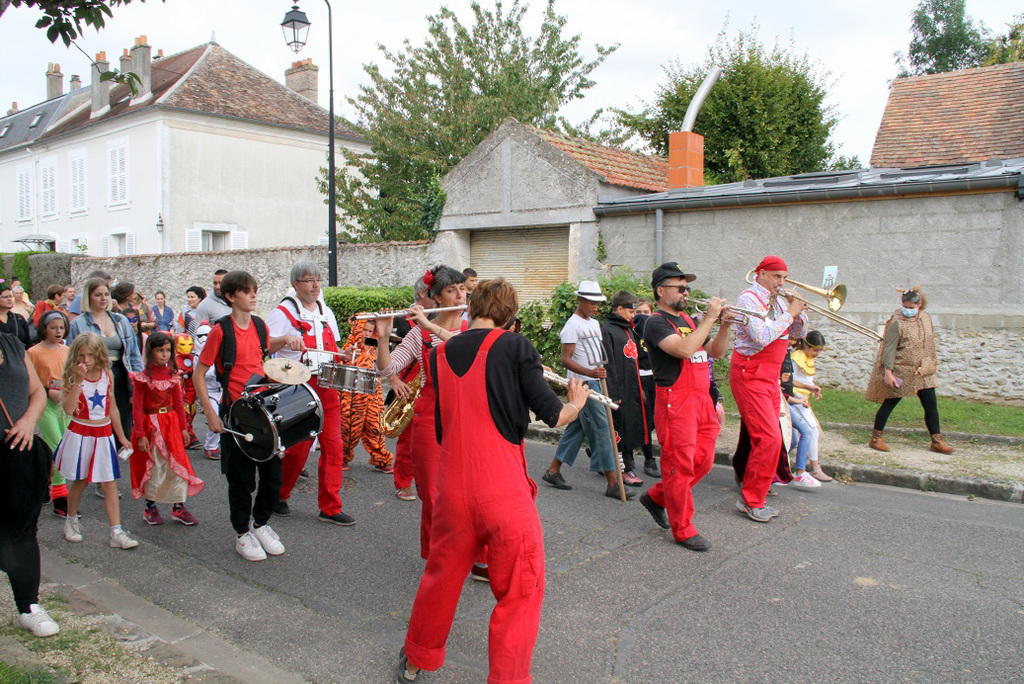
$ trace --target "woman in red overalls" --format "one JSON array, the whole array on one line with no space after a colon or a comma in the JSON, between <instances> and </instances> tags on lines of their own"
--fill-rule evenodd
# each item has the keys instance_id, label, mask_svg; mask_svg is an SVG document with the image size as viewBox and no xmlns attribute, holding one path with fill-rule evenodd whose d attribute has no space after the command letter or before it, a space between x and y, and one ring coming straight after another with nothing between
<instances>
[{"instance_id":1,"label":"woman in red overalls","mask_svg":"<svg viewBox=\"0 0 1024 684\"><path fill-rule=\"evenodd\" d=\"M420 669L434 670L444 665L445 647L463 584L481 550L487 548L491 590L498 602L490 618L489 682L529 682L532 651L537 637L544 584L544 551L541 525L534 501L537 487L527 474L523 443L531 410L549 426L563 425L575 419L589 392L577 379L569 383L569 404L563 404L544 382L539 354L526 338L498 327L510 324L519 306L514 286L501 279L480 282L470 304L470 330L441 345L431 356L431 384L436 391L436 435L441 449L428 561L418 591L398 669L397 682L413 681Z\"/></svg>"}]
</instances>

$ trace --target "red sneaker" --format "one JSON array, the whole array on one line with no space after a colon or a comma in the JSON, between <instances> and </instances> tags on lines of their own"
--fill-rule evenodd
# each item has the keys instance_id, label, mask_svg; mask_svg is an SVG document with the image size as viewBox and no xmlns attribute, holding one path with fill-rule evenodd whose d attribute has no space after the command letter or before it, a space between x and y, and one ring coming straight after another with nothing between
<instances>
[{"instance_id":1,"label":"red sneaker","mask_svg":"<svg viewBox=\"0 0 1024 684\"><path fill-rule=\"evenodd\" d=\"M161 525L165 522L156 506L152 506L145 509L143 513L144 520L150 525Z\"/></svg>"},{"instance_id":2,"label":"red sneaker","mask_svg":"<svg viewBox=\"0 0 1024 684\"><path fill-rule=\"evenodd\" d=\"M173 519L187 526L191 526L198 523L198 519L182 505L181 507L173 509L171 515Z\"/></svg>"},{"instance_id":3,"label":"red sneaker","mask_svg":"<svg viewBox=\"0 0 1024 684\"><path fill-rule=\"evenodd\" d=\"M393 474L394 470L393 464L389 464L383 467L379 466L374 466L377 471L386 474Z\"/></svg>"},{"instance_id":4,"label":"red sneaker","mask_svg":"<svg viewBox=\"0 0 1024 684\"><path fill-rule=\"evenodd\" d=\"M221 458L219 449L209 450L204 449L204 454L207 459L215 461Z\"/></svg>"}]
</instances>

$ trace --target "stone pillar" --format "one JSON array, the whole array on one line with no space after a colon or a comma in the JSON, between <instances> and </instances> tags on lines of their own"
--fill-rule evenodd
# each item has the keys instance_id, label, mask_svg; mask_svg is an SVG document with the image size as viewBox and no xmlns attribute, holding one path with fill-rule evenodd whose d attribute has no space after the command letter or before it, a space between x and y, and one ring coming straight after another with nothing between
<instances>
[{"instance_id":1,"label":"stone pillar","mask_svg":"<svg viewBox=\"0 0 1024 684\"><path fill-rule=\"evenodd\" d=\"M59 64L50 63L46 73L47 95L47 101L63 95L63 75L61 72Z\"/></svg>"},{"instance_id":2,"label":"stone pillar","mask_svg":"<svg viewBox=\"0 0 1024 684\"><path fill-rule=\"evenodd\" d=\"M137 92L132 101L143 102L151 98L152 94L152 47L146 43L147 37L143 35L136 38L135 44L131 51L131 71L137 75L141 82L137 87Z\"/></svg>"},{"instance_id":3,"label":"stone pillar","mask_svg":"<svg viewBox=\"0 0 1024 684\"><path fill-rule=\"evenodd\" d=\"M90 118L96 118L101 116L108 112L110 108L109 100L110 82L108 81L100 82L100 74L109 70L109 62L107 61L105 52L100 52L96 54L96 59L92 68L92 87L91 113Z\"/></svg>"},{"instance_id":4,"label":"stone pillar","mask_svg":"<svg viewBox=\"0 0 1024 684\"><path fill-rule=\"evenodd\" d=\"M318 99L318 67L312 63L312 58L292 62L292 67L285 71L286 86L306 98L316 103Z\"/></svg>"}]
</instances>

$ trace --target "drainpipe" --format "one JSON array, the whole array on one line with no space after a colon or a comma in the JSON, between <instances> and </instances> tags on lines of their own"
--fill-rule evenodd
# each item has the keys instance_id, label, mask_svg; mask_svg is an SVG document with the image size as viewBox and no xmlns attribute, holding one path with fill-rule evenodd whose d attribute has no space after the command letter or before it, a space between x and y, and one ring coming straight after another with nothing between
<instances>
[{"instance_id":1,"label":"drainpipe","mask_svg":"<svg viewBox=\"0 0 1024 684\"><path fill-rule=\"evenodd\" d=\"M656 268L664 262L664 251L663 247L664 233L664 224L663 220L664 212L662 209L656 209L655 214L655 231L654 235L655 251L655 262L654 267Z\"/></svg>"}]
</instances>

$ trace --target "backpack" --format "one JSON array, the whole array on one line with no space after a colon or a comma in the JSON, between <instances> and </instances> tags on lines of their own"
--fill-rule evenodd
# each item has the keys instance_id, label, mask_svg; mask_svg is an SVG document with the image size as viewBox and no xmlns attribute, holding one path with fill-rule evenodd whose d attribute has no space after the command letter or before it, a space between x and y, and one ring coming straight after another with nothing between
<instances>
[{"instance_id":1,"label":"backpack","mask_svg":"<svg viewBox=\"0 0 1024 684\"><path fill-rule=\"evenodd\" d=\"M233 324L229 314L217 320L214 324L220 327L223 335L220 349L221 371L216 373L217 380L224 389L222 396L222 405L226 406L229 401L228 382L236 359L237 347ZM256 316L251 316L252 321L256 328L263 357L267 355L269 348L269 337L266 323L260 318Z\"/></svg>"}]
</instances>

